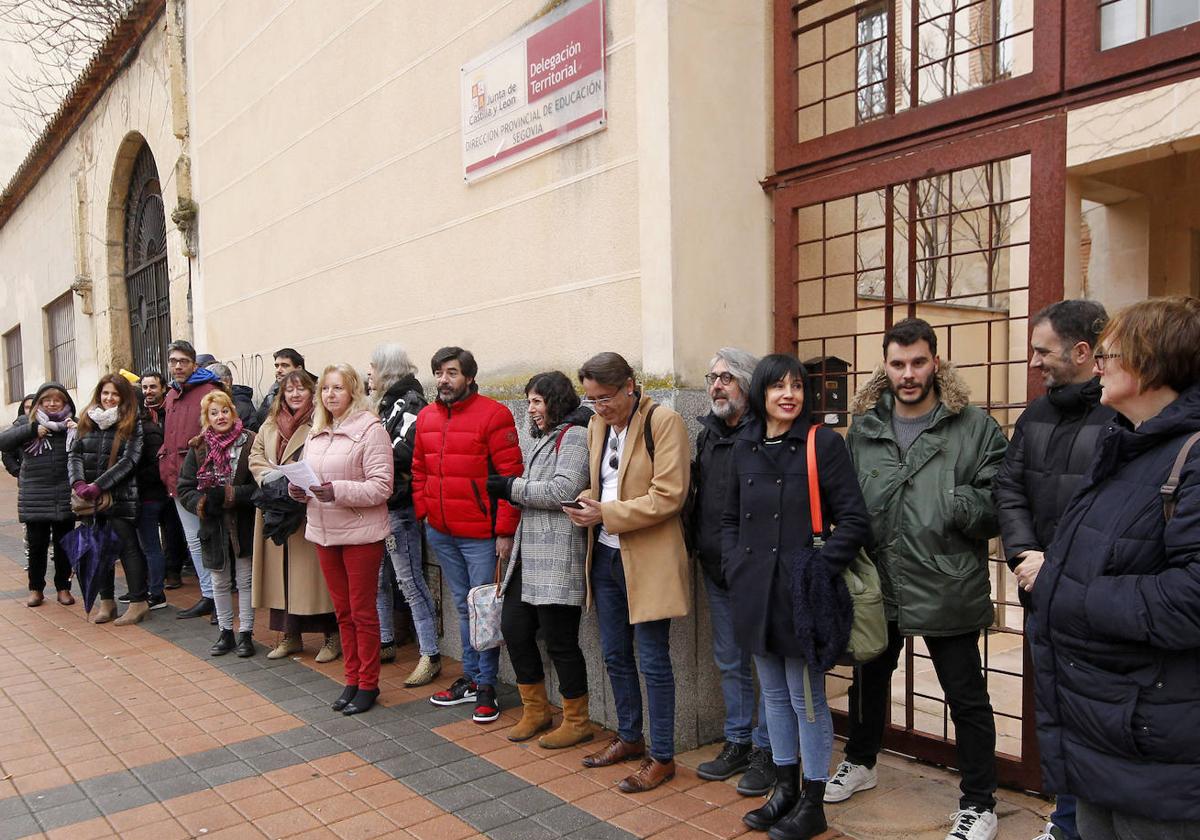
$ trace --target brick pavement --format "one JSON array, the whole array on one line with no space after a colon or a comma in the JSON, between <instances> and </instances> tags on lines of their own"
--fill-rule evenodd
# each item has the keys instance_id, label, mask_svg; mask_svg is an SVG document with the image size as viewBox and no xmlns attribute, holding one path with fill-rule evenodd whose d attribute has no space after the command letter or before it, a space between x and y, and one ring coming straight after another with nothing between
<instances>
[{"instance_id":1,"label":"brick pavement","mask_svg":"<svg viewBox=\"0 0 1200 840\"><path fill-rule=\"evenodd\" d=\"M703 782L690 769L713 752L711 747L681 757L677 779L648 794L627 797L614 789L629 767L584 771L578 761L593 745L556 752L508 742L504 732L517 719L515 691L501 692L506 711L498 724L483 728L469 721L469 707L440 709L427 704L428 688L405 690L400 683L415 662L416 650L405 649L395 666L385 666L380 707L363 716L347 718L327 708L338 692L341 662L317 667L310 648L302 656L279 660L207 656L214 632L203 620L176 621L173 609L155 611L143 625L123 628L87 624L81 606L27 608L13 484L7 477L0 484L0 718L7 730L0 746L0 839L33 836L85 838L423 838L656 838L763 837L744 828L740 817L752 805L728 783ZM830 820L855 838L940 838L957 794L953 776L889 756L881 764L881 788L829 809ZM1002 793L1002 836L1032 837L1047 808L1045 801ZM168 594L174 606L191 604L195 585ZM451 682L461 667L449 661L438 685ZM260 630L259 641L272 641L275 634Z\"/></svg>"}]
</instances>

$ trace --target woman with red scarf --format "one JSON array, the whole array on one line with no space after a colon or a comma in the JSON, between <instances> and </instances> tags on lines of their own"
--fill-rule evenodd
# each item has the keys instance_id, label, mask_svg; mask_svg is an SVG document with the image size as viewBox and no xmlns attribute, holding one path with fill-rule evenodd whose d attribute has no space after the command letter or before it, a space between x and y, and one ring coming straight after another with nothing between
<instances>
[{"instance_id":1,"label":"woman with red scarf","mask_svg":"<svg viewBox=\"0 0 1200 840\"><path fill-rule=\"evenodd\" d=\"M311 429L314 406L315 382L305 370L293 370L282 377L266 418L251 447L249 466L259 487L255 500L260 509L256 516L253 562L253 591L255 607L270 609L270 628L282 634L277 646L267 654L268 659L280 659L303 651L302 633L322 633L325 641L316 656L317 663L331 662L341 655L340 640L333 604L313 545L304 538L305 508L288 498L288 481L279 470L280 465L297 462L303 457L305 444Z\"/></svg>"},{"instance_id":2,"label":"woman with red scarf","mask_svg":"<svg viewBox=\"0 0 1200 840\"><path fill-rule=\"evenodd\" d=\"M214 598L220 633L209 654L218 657L235 649L239 657L253 656L255 652L252 637L254 618L252 603L251 557L254 527L254 507L251 499L256 486L249 468L249 455L255 435L243 427L230 396L220 389L205 394L201 402L202 433L192 441L179 474L177 492L180 503L199 518L202 563L212 574ZM238 590L239 632L235 641L233 629L232 585L235 566Z\"/></svg>"}]
</instances>

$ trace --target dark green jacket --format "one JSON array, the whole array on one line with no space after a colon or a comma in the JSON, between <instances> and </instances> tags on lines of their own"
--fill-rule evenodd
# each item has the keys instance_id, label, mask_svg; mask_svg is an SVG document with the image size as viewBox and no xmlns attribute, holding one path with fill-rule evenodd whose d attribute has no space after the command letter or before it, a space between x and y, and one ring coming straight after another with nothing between
<instances>
[{"instance_id":1,"label":"dark green jacket","mask_svg":"<svg viewBox=\"0 0 1200 840\"><path fill-rule=\"evenodd\" d=\"M1008 443L996 421L980 408L969 405L969 390L952 365L943 362L938 375L939 404L929 427L919 435L902 460L892 427L893 398L882 367L855 395L848 443L870 516L873 541L870 553L880 571L886 611L905 635L950 636L982 629L993 623L987 541L1000 530L990 486L1003 460Z\"/></svg>"}]
</instances>

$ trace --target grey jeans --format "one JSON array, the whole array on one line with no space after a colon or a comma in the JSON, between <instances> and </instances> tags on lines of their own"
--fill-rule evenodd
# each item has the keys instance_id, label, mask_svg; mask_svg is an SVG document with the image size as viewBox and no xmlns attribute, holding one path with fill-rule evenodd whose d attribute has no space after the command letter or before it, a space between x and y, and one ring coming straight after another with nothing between
<instances>
[{"instance_id":1,"label":"grey jeans","mask_svg":"<svg viewBox=\"0 0 1200 840\"><path fill-rule=\"evenodd\" d=\"M249 556L227 563L224 569L211 571L213 596L219 627L223 630L233 630L232 578L231 567L236 565L236 576L238 591L239 632L252 632L254 625L254 612L252 604L252 562Z\"/></svg>"},{"instance_id":2,"label":"grey jeans","mask_svg":"<svg viewBox=\"0 0 1200 840\"><path fill-rule=\"evenodd\" d=\"M1162 821L1117 812L1088 803L1082 799L1078 799L1077 824L1082 840L1193 840L1200 837L1200 821Z\"/></svg>"}]
</instances>

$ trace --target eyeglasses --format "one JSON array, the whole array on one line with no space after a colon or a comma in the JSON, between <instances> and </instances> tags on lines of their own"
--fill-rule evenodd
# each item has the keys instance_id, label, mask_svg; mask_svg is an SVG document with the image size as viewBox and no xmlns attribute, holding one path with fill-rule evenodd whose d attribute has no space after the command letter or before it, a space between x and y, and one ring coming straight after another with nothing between
<instances>
[{"instance_id":1,"label":"eyeglasses","mask_svg":"<svg viewBox=\"0 0 1200 840\"><path fill-rule=\"evenodd\" d=\"M724 386L728 386L734 381L734 377L732 373L727 371L719 373L707 373L704 378L707 384L711 386L718 381Z\"/></svg>"},{"instance_id":2,"label":"eyeglasses","mask_svg":"<svg viewBox=\"0 0 1200 840\"><path fill-rule=\"evenodd\" d=\"M1121 359L1123 354L1119 353L1112 353L1096 352L1094 354L1094 358L1097 368L1102 371L1105 369L1106 364L1108 359Z\"/></svg>"},{"instance_id":3,"label":"eyeglasses","mask_svg":"<svg viewBox=\"0 0 1200 840\"><path fill-rule=\"evenodd\" d=\"M616 436L610 436L608 442L608 446L611 453L608 463L609 469L618 470L620 461L619 458L618 449L619 443Z\"/></svg>"},{"instance_id":4,"label":"eyeglasses","mask_svg":"<svg viewBox=\"0 0 1200 840\"><path fill-rule=\"evenodd\" d=\"M169 367L175 367L184 366L188 364L194 364L193 360L186 358L169 358L167 363Z\"/></svg>"},{"instance_id":5,"label":"eyeglasses","mask_svg":"<svg viewBox=\"0 0 1200 840\"><path fill-rule=\"evenodd\" d=\"M619 394L613 394L606 397L591 399L586 398L581 400L580 404L585 407L595 409L602 409L607 407Z\"/></svg>"}]
</instances>

